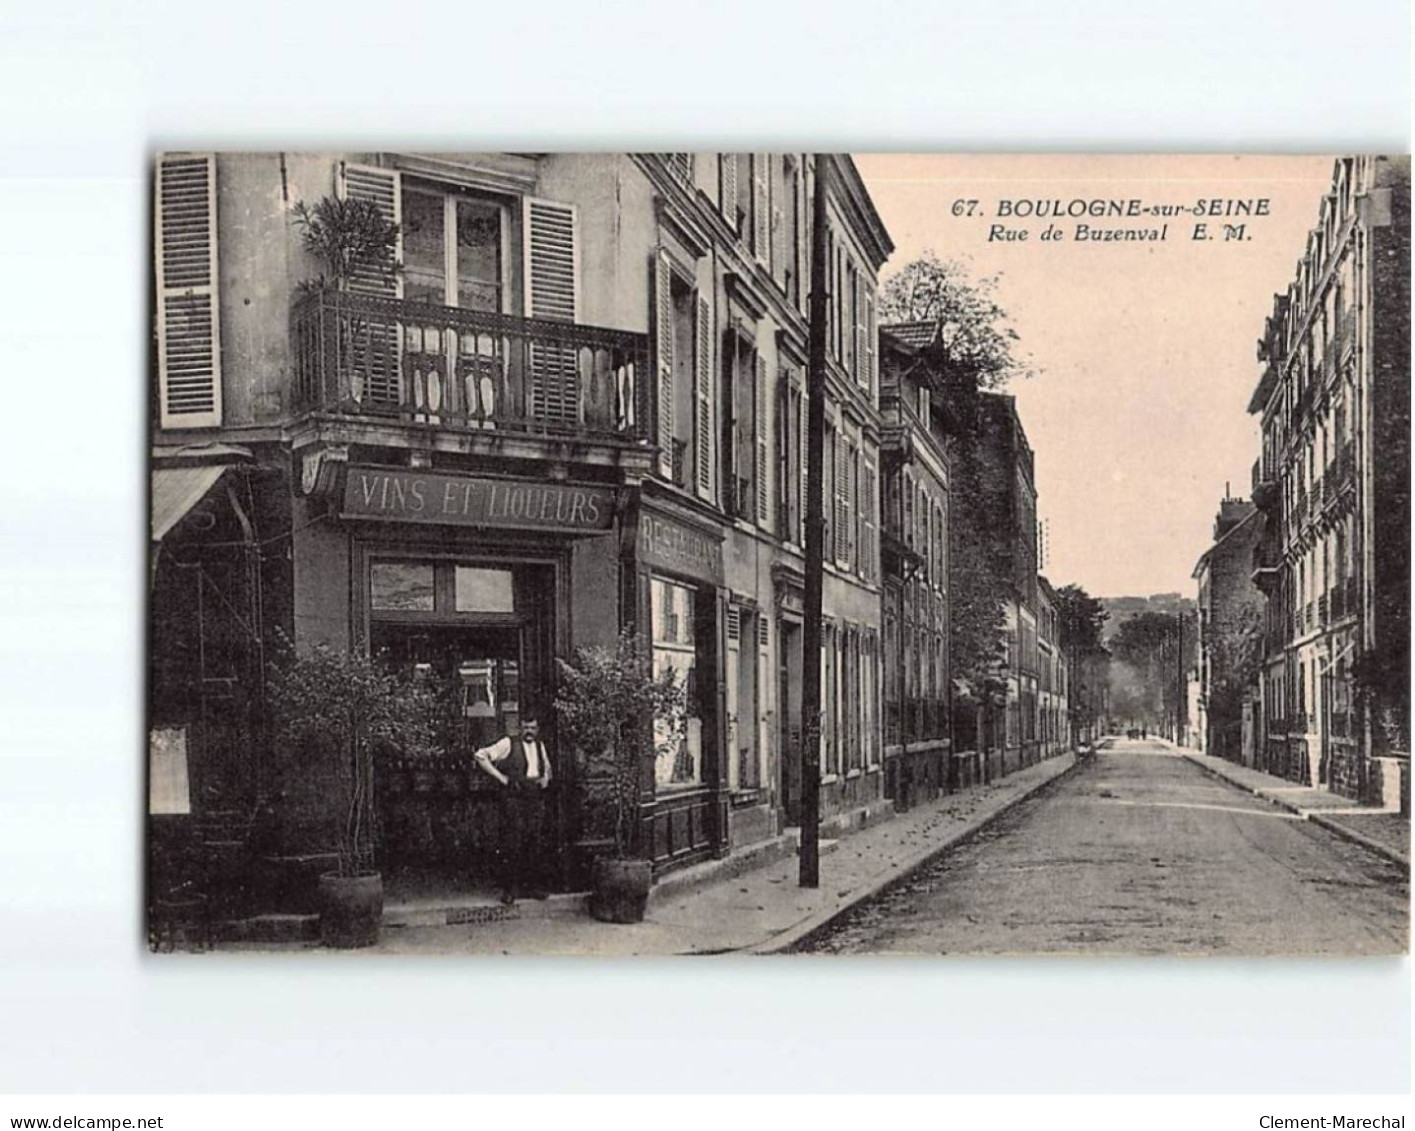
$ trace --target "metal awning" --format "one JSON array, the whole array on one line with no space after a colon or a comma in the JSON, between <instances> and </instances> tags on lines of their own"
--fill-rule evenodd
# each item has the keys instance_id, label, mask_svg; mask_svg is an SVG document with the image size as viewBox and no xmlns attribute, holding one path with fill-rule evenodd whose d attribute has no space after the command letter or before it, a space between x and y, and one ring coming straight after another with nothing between
<instances>
[{"instance_id":1,"label":"metal awning","mask_svg":"<svg viewBox=\"0 0 1415 1131\"><path fill-rule=\"evenodd\" d=\"M154 470L151 474L151 501L152 543L158 544L211 489L228 468L224 466L197 466Z\"/></svg>"}]
</instances>

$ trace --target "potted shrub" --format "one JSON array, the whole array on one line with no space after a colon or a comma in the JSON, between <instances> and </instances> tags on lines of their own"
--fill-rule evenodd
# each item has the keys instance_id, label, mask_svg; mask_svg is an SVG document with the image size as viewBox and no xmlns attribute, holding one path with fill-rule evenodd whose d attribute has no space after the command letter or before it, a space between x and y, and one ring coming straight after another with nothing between
<instances>
[{"instance_id":1,"label":"potted shrub","mask_svg":"<svg viewBox=\"0 0 1415 1131\"><path fill-rule=\"evenodd\" d=\"M366 199L324 197L311 206L300 200L292 209L295 225L299 228L305 250L323 266L325 273L301 284L304 291L346 290L356 275L392 284L402 268L396 260L400 226L389 220L374 202Z\"/></svg>"},{"instance_id":2,"label":"potted shrub","mask_svg":"<svg viewBox=\"0 0 1415 1131\"><path fill-rule=\"evenodd\" d=\"M383 905L382 878L376 866L376 813L374 801L374 757L392 754L415 756L429 752L432 740L432 697L425 685L387 670L364 654L341 652L320 643L298 656L288 642L268 675L267 692L277 741L300 748L302 760L312 773L322 776L342 818L335 844L339 863L336 871L319 877L321 936L326 945L343 948L373 945L377 940Z\"/></svg>"},{"instance_id":3,"label":"potted shrub","mask_svg":"<svg viewBox=\"0 0 1415 1131\"><path fill-rule=\"evenodd\" d=\"M596 647L578 649L572 662L560 661L560 686L555 703L559 741L575 754L582 772L588 804L609 812L613 824L612 851L595 859L590 910L596 918L610 922L638 922L643 919L653 874L650 860L634 858L635 836L645 760L675 754L685 734L686 691L671 668L655 674L651 660L641 653L638 639L626 631L613 649Z\"/></svg>"}]
</instances>

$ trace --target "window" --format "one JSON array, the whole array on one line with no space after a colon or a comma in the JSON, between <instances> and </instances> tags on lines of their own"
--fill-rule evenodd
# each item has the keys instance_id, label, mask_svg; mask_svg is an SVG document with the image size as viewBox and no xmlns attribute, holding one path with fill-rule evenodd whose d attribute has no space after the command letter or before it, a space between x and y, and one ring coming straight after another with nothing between
<instances>
[{"instance_id":1,"label":"window","mask_svg":"<svg viewBox=\"0 0 1415 1131\"><path fill-rule=\"evenodd\" d=\"M760 782L758 743L758 730L760 711L758 678L759 658L757 644L759 618L754 609L733 604L729 609L727 676L729 767L729 787L735 791L756 789Z\"/></svg>"},{"instance_id":2,"label":"window","mask_svg":"<svg viewBox=\"0 0 1415 1131\"><path fill-rule=\"evenodd\" d=\"M678 486L704 493L711 480L707 465L711 454L702 440L710 439L711 425L702 415L710 409L703 386L708 370L704 354L709 340L702 340L703 321L708 317L690 280L673 267L667 253L659 252L655 269L655 324L658 359L658 437L660 452L660 473Z\"/></svg>"},{"instance_id":3,"label":"window","mask_svg":"<svg viewBox=\"0 0 1415 1131\"><path fill-rule=\"evenodd\" d=\"M454 572L454 611L462 612L513 613L513 598L512 575L510 570L480 568L458 565ZM375 565L375 571L381 567Z\"/></svg>"},{"instance_id":4,"label":"window","mask_svg":"<svg viewBox=\"0 0 1415 1131\"><path fill-rule=\"evenodd\" d=\"M371 606L374 610L432 612L435 606L434 568L431 563L411 563L377 562L370 566Z\"/></svg>"},{"instance_id":5,"label":"window","mask_svg":"<svg viewBox=\"0 0 1415 1131\"><path fill-rule=\"evenodd\" d=\"M783 541L803 544L801 506L803 497L802 472L803 465L801 391L789 370L782 369L778 376L777 419L777 454L778 534Z\"/></svg>"},{"instance_id":6,"label":"window","mask_svg":"<svg viewBox=\"0 0 1415 1131\"><path fill-rule=\"evenodd\" d=\"M774 273L789 300L798 305L801 301L798 268L801 245L801 222L799 169L796 157L788 154L781 157L781 187L778 210L782 231L778 245L780 253L774 260Z\"/></svg>"},{"instance_id":7,"label":"window","mask_svg":"<svg viewBox=\"0 0 1415 1131\"><path fill-rule=\"evenodd\" d=\"M405 184L402 196L403 276L404 298L414 301L494 313L506 312L505 245L507 223L505 206L496 200Z\"/></svg>"},{"instance_id":8,"label":"window","mask_svg":"<svg viewBox=\"0 0 1415 1131\"><path fill-rule=\"evenodd\" d=\"M696 663L696 592L692 588L655 577L651 581L651 616L653 664L656 675L672 669L677 675L680 683L688 688L689 718L683 735L676 749L663 753L654 764L657 784L665 786L699 784L702 772L701 721L695 714L694 676ZM662 724L655 723L655 741L661 744L670 737Z\"/></svg>"},{"instance_id":9,"label":"window","mask_svg":"<svg viewBox=\"0 0 1415 1131\"><path fill-rule=\"evenodd\" d=\"M768 397L765 362L741 330L731 330L723 336L722 371L724 390L720 450L722 454L724 509L731 515L770 528L770 497L768 493Z\"/></svg>"}]
</instances>

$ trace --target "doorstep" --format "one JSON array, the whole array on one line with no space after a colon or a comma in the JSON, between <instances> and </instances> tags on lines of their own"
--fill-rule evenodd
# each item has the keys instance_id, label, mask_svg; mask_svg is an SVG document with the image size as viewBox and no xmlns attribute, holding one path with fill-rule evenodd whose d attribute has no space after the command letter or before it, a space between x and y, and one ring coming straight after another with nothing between
<instances>
[{"instance_id":1,"label":"doorstep","mask_svg":"<svg viewBox=\"0 0 1415 1131\"><path fill-rule=\"evenodd\" d=\"M397 903L385 903L381 924L386 928L468 925L503 921L581 917L587 913L588 892L555 893L542 900L523 898L510 905L502 904L497 897L477 893L410 900Z\"/></svg>"}]
</instances>

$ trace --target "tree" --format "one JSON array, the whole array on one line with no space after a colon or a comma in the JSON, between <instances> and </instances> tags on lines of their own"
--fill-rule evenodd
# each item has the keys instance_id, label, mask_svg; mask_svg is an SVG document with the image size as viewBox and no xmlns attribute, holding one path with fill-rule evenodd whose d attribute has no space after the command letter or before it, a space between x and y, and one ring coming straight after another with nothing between
<instances>
[{"instance_id":1,"label":"tree","mask_svg":"<svg viewBox=\"0 0 1415 1131\"><path fill-rule=\"evenodd\" d=\"M1058 616L1062 646L1072 675L1068 703L1074 731L1077 735L1094 727L1099 717L1102 702L1101 691L1108 678L1107 673L1110 657L1103 640L1104 625L1109 616L1101 601L1092 597L1080 585L1068 584L1055 591L1054 603Z\"/></svg>"},{"instance_id":2,"label":"tree","mask_svg":"<svg viewBox=\"0 0 1415 1131\"><path fill-rule=\"evenodd\" d=\"M939 259L931 250L898 270L883 284L879 310L883 323L933 321L938 327L936 339L922 350L923 360L933 372L940 403L947 403L952 422L949 439L950 459L949 587L950 591L949 660L951 676L966 686L982 720L1006 701L1005 601L1017 584L1012 559L1014 509L1006 503L1013 481L1012 468L1000 466L999 455L980 435L979 390L998 390L1014 378L1032 376L1032 367L1017 355L1018 336L995 297L998 276L974 280L963 262ZM986 735L967 735L968 721L955 709L955 725L963 724L958 741L986 743Z\"/></svg>"},{"instance_id":3,"label":"tree","mask_svg":"<svg viewBox=\"0 0 1415 1131\"><path fill-rule=\"evenodd\" d=\"M612 817L615 855L622 860L632 855L645 759L683 754L686 741L687 689L671 667L655 671L652 659L642 653L637 636L627 630L620 635L614 649L598 646L577 648L573 661L559 661L560 686L555 702L559 737L579 760L591 808L608 811Z\"/></svg>"},{"instance_id":4,"label":"tree","mask_svg":"<svg viewBox=\"0 0 1415 1131\"><path fill-rule=\"evenodd\" d=\"M1167 715L1177 718L1182 712L1180 672L1189 672L1196 650L1196 633L1192 614L1183 613L1183 656L1175 654L1181 625L1174 614L1152 611L1146 611L1123 622L1109 645L1117 663L1112 665L1111 675L1117 709L1128 717L1159 726Z\"/></svg>"},{"instance_id":5,"label":"tree","mask_svg":"<svg viewBox=\"0 0 1415 1131\"><path fill-rule=\"evenodd\" d=\"M939 338L936 347L948 376L966 378L981 389L1000 389L1013 379L1034 376L1030 359L1017 356L1019 337L995 296L1001 275L972 279L966 265L957 259L940 259L931 249L888 277L880 290L880 322L938 322Z\"/></svg>"}]
</instances>

